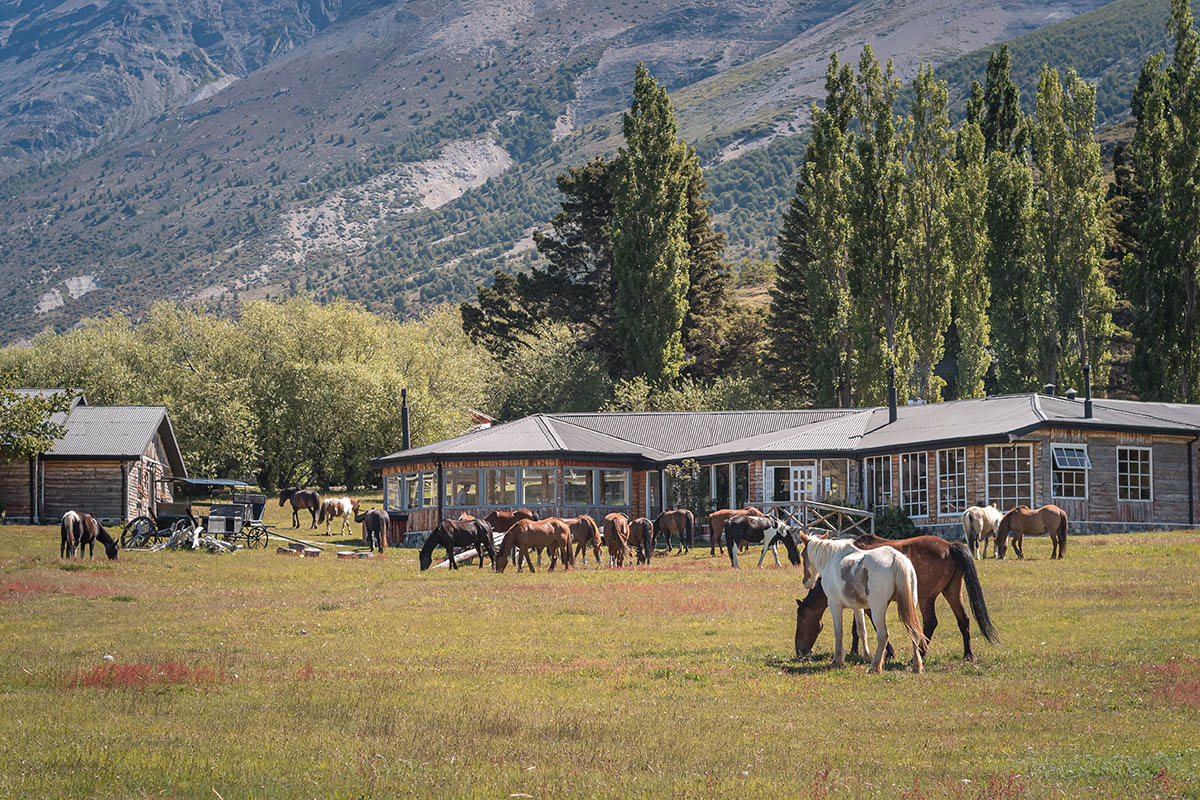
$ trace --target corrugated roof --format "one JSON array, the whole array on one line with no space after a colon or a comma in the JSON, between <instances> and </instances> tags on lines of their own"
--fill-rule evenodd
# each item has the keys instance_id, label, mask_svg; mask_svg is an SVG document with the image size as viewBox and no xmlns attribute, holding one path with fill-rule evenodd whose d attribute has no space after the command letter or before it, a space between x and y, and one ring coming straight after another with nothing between
<instances>
[{"instance_id":1,"label":"corrugated roof","mask_svg":"<svg viewBox=\"0 0 1200 800\"><path fill-rule=\"evenodd\" d=\"M51 415L51 421L57 424L64 424L70 411L80 405L87 405L85 397L80 391L62 388L17 388L13 390L17 395L33 396L49 398L59 394L68 393L72 394L72 401L68 412L56 412Z\"/></svg>"},{"instance_id":2,"label":"corrugated roof","mask_svg":"<svg viewBox=\"0 0 1200 800\"><path fill-rule=\"evenodd\" d=\"M688 458L703 459L720 457L731 454L741 455L791 452L852 453L872 416L874 410L868 409L845 414L832 419L828 419L706 447L675 455L679 459Z\"/></svg>"}]
</instances>

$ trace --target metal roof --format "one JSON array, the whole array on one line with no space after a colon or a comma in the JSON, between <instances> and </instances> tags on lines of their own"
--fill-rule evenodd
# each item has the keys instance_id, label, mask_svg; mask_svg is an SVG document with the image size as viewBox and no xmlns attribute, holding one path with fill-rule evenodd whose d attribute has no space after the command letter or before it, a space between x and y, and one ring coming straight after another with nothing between
<instances>
[{"instance_id":1,"label":"metal roof","mask_svg":"<svg viewBox=\"0 0 1200 800\"><path fill-rule=\"evenodd\" d=\"M180 476L186 476L186 470L165 407L159 406L90 406L79 404L71 411L65 420L66 433L44 457L54 458L138 458L144 453L156 434L162 435L166 457L173 472Z\"/></svg>"},{"instance_id":2,"label":"metal roof","mask_svg":"<svg viewBox=\"0 0 1200 800\"><path fill-rule=\"evenodd\" d=\"M56 412L50 416L51 421L57 424L64 424L70 411L75 409L79 405L87 405L86 400L81 391L77 389L55 388L17 388L13 390L17 395L32 396L44 398L50 398L60 394L68 393L72 395L72 399L69 410L65 412Z\"/></svg>"}]
</instances>

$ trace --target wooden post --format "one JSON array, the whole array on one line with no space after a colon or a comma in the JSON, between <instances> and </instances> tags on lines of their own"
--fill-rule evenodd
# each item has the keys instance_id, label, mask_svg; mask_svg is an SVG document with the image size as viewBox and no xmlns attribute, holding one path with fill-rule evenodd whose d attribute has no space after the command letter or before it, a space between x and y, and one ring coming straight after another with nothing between
<instances>
[{"instance_id":1,"label":"wooden post","mask_svg":"<svg viewBox=\"0 0 1200 800\"><path fill-rule=\"evenodd\" d=\"M128 520L128 462L122 461L119 466L121 473L121 506L120 513L122 523Z\"/></svg>"},{"instance_id":2,"label":"wooden post","mask_svg":"<svg viewBox=\"0 0 1200 800\"><path fill-rule=\"evenodd\" d=\"M34 456L29 459L29 518L31 524L37 524L37 457Z\"/></svg>"}]
</instances>

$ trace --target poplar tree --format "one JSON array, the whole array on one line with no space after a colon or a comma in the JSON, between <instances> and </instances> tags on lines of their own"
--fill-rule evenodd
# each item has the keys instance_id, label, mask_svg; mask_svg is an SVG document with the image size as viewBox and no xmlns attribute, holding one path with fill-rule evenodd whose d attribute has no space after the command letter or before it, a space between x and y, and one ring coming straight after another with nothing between
<instances>
[{"instance_id":1,"label":"poplar tree","mask_svg":"<svg viewBox=\"0 0 1200 800\"><path fill-rule=\"evenodd\" d=\"M956 398L982 397L986 392L984 381L991 364L990 341L991 337L990 314L991 287L986 268L990 243L987 229L988 178L984 136L977 122L967 121L958 131L956 151L956 181L948 200L947 212L950 246L954 267L953 294L953 318L959 341L957 369Z\"/></svg>"},{"instance_id":2,"label":"poplar tree","mask_svg":"<svg viewBox=\"0 0 1200 800\"><path fill-rule=\"evenodd\" d=\"M904 190L905 224L908 234L900 241L900 257L903 263L904 309L911 338L914 359L909 383L911 394L931 402L941 400L945 381L933 372L945 353L945 338L951 319L952 262L947 210L949 190L954 180L953 145L947 108L948 91L945 83L935 80L931 66L921 66L913 83L913 103L908 125L908 172Z\"/></svg>"},{"instance_id":3,"label":"poplar tree","mask_svg":"<svg viewBox=\"0 0 1200 800\"><path fill-rule=\"evenodd\" d=\"M870 45L865 45L860 59L857 79L856 116L860 132L856 142L856 157L850 161L853 191L849 207L852 267L851 290L855 297L854 316L857 329L854 379L856 403L881 403L886 397L887 368L896 367L898 393L905 398L913 354L904 310L907 288L901 243L907 232L903 195L905 142L904 131L898 125L894 107L900 86L890 61L882 68Z\"/></svg>"},{"instance_id":4,"label":"poplar tree","mask_svg":"<svg viewBox=\"0 0 1200 800\"><path fill-rule=\"evenodd\" d=\"M688 221L689 148L677 139L677 128L666 90L652 78L644 65L636 66L633 104L624 117L625 146L618 153L612 177L614 274L616 281L617 314L624 345L625 363L630 376L644 376L652 386L663 388L678 377L685 363L682 330L689 286Z\"/></svg>"}]
</instances>

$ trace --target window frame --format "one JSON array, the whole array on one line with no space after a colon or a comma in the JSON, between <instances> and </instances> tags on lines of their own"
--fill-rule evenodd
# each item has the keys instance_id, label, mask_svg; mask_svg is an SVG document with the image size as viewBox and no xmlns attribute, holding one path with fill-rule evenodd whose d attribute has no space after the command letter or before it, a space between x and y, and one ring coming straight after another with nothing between
<instances>
[{"instance_id":1,"label":"window frame","mask_svg":"<svg viewBox=\"0 0 1200 800\"><path fill-rule=\"evenodd\" d=\"M937 511L939 517L956 515L964 513L970 506L967 490L967 456L965 447L940 449L936 451L936 458L937 474L936 478L937 492ZM956 454L957 468L955 472L949 474L949 476L959 478L959 483L954 487L944 487L944 480L948 475L943 469L943 454ZM961 508L952 508L943 502L944 491L948 488L953 488L959 491L961 495Z\"/></svg>"},{"instance_id":2,"label":"window frame","mask_svg":"<svg viewBox=\"0 0 1200 800\"><path fill-rule=\"evenodd\" d=\"M928 451L915 451L910 453L901 453L899 458L900 466L900 505L911 519L926 519L930 517L929 494L929 474ZM919 457L924 461L923 486L912 488L907 486L906 477L909 471L906 467L905 461L911 457ZM924 514L913 514L908 509L909 504L908 497L910 493L918 496L923 495Z\"/></svg>"},{"instance_id":3,"label":"window frame","mask_svg":"<svg viewBox=\"0 0 1200 800\"><path fill-rule=\"evenodd\" d=\"M871 510L892 506L894 499L893 487L892 456L890 455L866 456L863 463L864 477L864 504ZM879 464L886 468L886 477L885 490L878 492L880 500L875 504L872 490L874 482L876 489L880 485L879 476L874 468L874 464Z\"/></svg>"},{"instance_id":4,"label":"window frame","mask_svg":"<svg viewBox=\"0 0 1200 800\"><path fill-rule=\"evenodd\" d=\"M483 476L484 468L473 468L455 467L443 469L443 508L462 509L477 508L482 505L482 495L484 487ZM454 498L451 490L452 482L450 478L451 474L460 472L465 473L475 472L475 502L468 502L464 504L453 503Z\"/></svg>"},{"instance_id":5,"label":"window frame","mask_svg":"<svg viewBox=\"0 0 1200 800\"><path fill-rule=\"evenodd\" d=\"M1051 497L1055 499L1087 501L1090 497L1090 473L1092 465L1087 443L1065 442L1051 442ZM1082 472L1083 480L1083 496L1062 494L1058 491L1061 481L1057 477L1066 474L1076 474ZM1059 451L1067 449L1082 449L1084 462L1088 466L1078 467L1059 467Z\"/></svg>"},{"instance_id":6,"label":"window frame","mask_svg":"<svg viewBox=\"0 0 1200 800\"><path fill-rule=\"evenodd\" d=\"M1006 448L1014 448L1014 453L1020 448L1027 448L1029 453L1028 492L1029 499L1028 503L1029 507L1033 506L1035 497L1033 451L1033 442L1016 442L1007 444L987 445L985 449L985 484L984 488L986 504L993 505L1003 513L1020 504L1020 497L1012 506L1004 507L992 493L991 475L992 475L990 454L994 450L1002 450ZM1013 488L1020 488L1021 484L1013 483ZM1003 483L1000 488L1005 488ZM1014 455L1014 459L1018 457Z\"/></svg>"},{"instance_id":7,"label":"window frame","mask_svg":"<svg viewBox=\"0 0 1200 800\"><path fill-rule=\"evenodd\" d=\"M517 504L522 507L529 507L544 508L556 505L558 494L558 471L556 467L538 466L523 466L519 468ZM527 470L542 472L548 471L551 475L550 489L551 497L547 502L530 502L525 496L525 476Z\"/></svg>"},{"instance_id":8,"label":"window frame","mask_svg":"<svg viewBox=\"0 0 1200 800\"><path fill-rule=\"evenodd\" d=\"M517 485L520 479L520 467L487 467L481 469L483 489L480 505L489 507L516 506L517 496ZM513 483L512 498L511 502L506 501L496 502L492 501L491 493L493 485L492 480L493 473L512 473Z\"/></svg>"},{"instance_id":9,"label":"window frame","mask_svg":"<svg viewBox=\"0 0 1200 800\"><path fill-rule=\"evenodd\" d=\"M562 473L563 505L574 507L594 507L596 496L596 467L586 467L572 466L563 468ZM569 498L567 492L567 471L584 472L587 477L587 484L590 497L589 502L581 503L572 502Z\"/></svg>"},{"instance_id":10,"label":"window frame","mask_svg":"<svg viewBox=\"0 0 1200 800\"><path fill-rule=\"evenodd\" d=\"M1116 472L1117 498L1118 502L1135 503L1154 503L1153 468L1153 447L1116 445L1116 457L1117 467ZM1146 464L1147 470L1147 484L1148 498L1125 498L1121 497L1122 489L1122 480L1121 473L1122 459L1121 455L1122 451L1128 452L1132 451L1143 452L1147 454ZM1128 484L1125 488L1129 488Z\"/></svg>"},{"instance_id":11,"label":"window frame","mask_svg":"<svg viewBox=\"0 0 1200 800\"><path fill-rule=\"evenodd\" d=\"M599 467L594 469L594 491L593 495L597 507L606 508L621 508L632 507L632 470L624 468L609 468ZM603 489L604 481L604 473L621 473L624 490L623 502L618 504L610 504L605 501Z\"/></svg>"}]
</instances>

